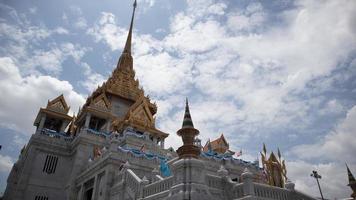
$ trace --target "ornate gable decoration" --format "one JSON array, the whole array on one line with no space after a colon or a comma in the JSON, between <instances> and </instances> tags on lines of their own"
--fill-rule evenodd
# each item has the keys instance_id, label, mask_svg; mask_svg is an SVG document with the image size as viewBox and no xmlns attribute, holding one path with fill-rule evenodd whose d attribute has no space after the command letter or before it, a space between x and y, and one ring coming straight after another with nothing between
<instances>
[{"instance_id":1,"label":"ornate gable decoration","mask_svg":"<svg viewBox=\"0 0 356 200\"><path fill-rule=\"evenodd\" d=\"M48 101L46 109L47 109L58 112L66 114L69 112L70 106L69 108L64 98L63 94L61 94L61 95L51 101Z\"/></svg>"},{"instance_id":2,"label":"ornate gable decoration","mask_svg":"<svg viewBox=\"0 0 356 200\"><path fill-rule=\"evenodd\" d=\"M263 145L263 152L261 152L263 169L264 169L264 173L269 184L269 185L283 188L287 179L286 173L287 173L285 162L285 161L281 159L281 154L278 148L278 159L272 151L268 159L267 157L267 153L265 145Z\"/></svg>"},{"instance_id":3,"label":"ornate gable decoration","mask_svg":"<svg viewBox=\"0 0 356 200\"><path fill-rule=\"evenodd\" d=\"M108 80L106 83L106 91L108 92L122 97L128 99L135 101L139 98L140 95L144 93L142 89L139 88L139 83L135 78L135 73L132 67L125 67L123 65L119 65L114 71L112 75Z\"/></svg>"},{"instance_id":4,"label":"ornate gable decoration","mask_svg":"<svg viewBox=\"0 0 356 200\"><path fill-rule=\"evenodd\" d=\"M140 127L144 127L153 128L155 127L155 120L149 108L148 103L145 97L142 95L131 107L128 113L128 121L132 123L132 125Z\"/></svg>"},{"instance_id":5,"label":"ornate gable decoration","mask_svg":"<svg viewBox=\"0 0 356 200\"><path fill-rule=\"evenodd\" d=\"M109 111L111 108L111 104L108 100L105 94L106 93L103 93L98 96L92 101L91 102L89 106L95 108L99 110Z\"/></svg>"}]
</instances>

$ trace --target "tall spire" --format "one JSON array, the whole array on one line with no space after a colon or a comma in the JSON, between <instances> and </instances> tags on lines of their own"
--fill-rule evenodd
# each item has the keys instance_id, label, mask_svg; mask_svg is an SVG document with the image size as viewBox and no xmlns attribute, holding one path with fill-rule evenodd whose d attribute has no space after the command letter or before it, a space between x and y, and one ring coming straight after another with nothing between
<instances>
[{"instance_id":1,"label":"tall spire","mask_svg":"<svg viewBox=\"0 0 356 200\"><path fill-rule=\"evenodd\" d=\"M349 185L354 184L356 183L356 181L352 173L347 165L346 163L346 165L348 174L349 184Z\"/></svg>"},{"instance_id":2,"label":"tall spire","mask_svg":"<svg viewBox=\"0 0 356 200\"><path fill-rule=\"evenodd\" d=\"M193 122L191 118L189 107L188 100L188 98L186 98L186 101L185 112L183 121L182 128L194 128Z\"/></svg>"},{"instance_id":3,"label":"tall spire","mask_svg":"<svg viewBox=\"0 0 356 200\"><path fill-rule=\"evenodd\" d=\"M125 46L123 53L126 53L131 54L131 48L132 32L133 26L134 16L137 5L137 4L136 0L135 0L133 5L133 9L131 21L129 30Z\"/></svg>"},{"instance_id":4,"label":"tall spire","mask_svg":"<svg viewBox=\"0 0 356 200\"><path fill-rule=\"evenodd\" d=\"M349 185L353 192L351 195L351 197L355 199L356 197L356 182L355 178L352 173L347 164L345 162L347 169L349 182L348 187Z\"/></svg>"}]
</instances>

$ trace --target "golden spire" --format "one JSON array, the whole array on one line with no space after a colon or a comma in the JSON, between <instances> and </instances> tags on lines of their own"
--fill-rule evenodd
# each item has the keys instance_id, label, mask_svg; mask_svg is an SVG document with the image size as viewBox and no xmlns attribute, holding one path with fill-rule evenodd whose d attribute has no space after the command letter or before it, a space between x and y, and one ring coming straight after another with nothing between
<instances>
[{"instance_id":1,"label":"golden spire","mask_svg":"<svg viewBox=\"0 0 356 200\"><path fill-rule=\"evenodd\" d=\"M132 33L133 25L135 10L136 10L137 4L136 0L135 0L133 5L133 9L131 21L129 31L126 42L125 47L123 53L126 53L131 54L131 45Z\"/></svg>"},{"instance_id":2,"label":"golden spire","mask_svg":"<svg viewBox=\"0 0 356 200\"><path fill-rule=\"evenodd\" d=\"M113 72L111 76L106 83L106 90L110 93L112 93L131 100L136 101L144 92L139 86L138 80L135 80L135 72L133 68L133 59L131 53L131 49L132 35L134 16L137 5L136 0L135 0L133 5L133 9L131 21L129 30L125 46L123 51L120 57L116 68Z\"/></svg>"}]
</instances>

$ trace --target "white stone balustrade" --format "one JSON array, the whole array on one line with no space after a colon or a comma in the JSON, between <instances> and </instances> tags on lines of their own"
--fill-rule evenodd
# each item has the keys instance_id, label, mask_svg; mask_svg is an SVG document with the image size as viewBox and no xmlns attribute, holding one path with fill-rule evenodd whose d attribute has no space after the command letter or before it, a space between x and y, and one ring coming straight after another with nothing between
<instances>
[{"instance_id":1,"label":"white stone balustrade","mask_svg":"<svg viewBox=\"0 0 356 200\"><path fill-rule=\"evenodd\" d=\"M222 178L219 176L211 175L207 175L206 177L206 181L205 179L207 185L212 188L221 189L219 190L223 189L222 186Z\"/></svg>"},{"instance_id":2,"label":"white stone balustrade","mask_svg":"<svg viewBox=\"0 0 356 200\"><path fill-rule=\"evenodd\" d=\"M258 183L253 183L254 187L254 193L256 197L262 198L265 200L271 199L276 200L287 200L291 199L289 197L290 191L284 188L274 187Z\"/></svg>"},{"instance_id":3,"label":"white stone balustrade","mask_svg":"<svg viewBox=\"0 0 356 200\"><path fill-rule=\"evenodd\" d=\"M143 190L143 194L145 198L146 197L165 191L169 191L170 189L173 185L174 177L172 176L167 178L166 178L145 186Z\"/></svg>"}]
</instances>

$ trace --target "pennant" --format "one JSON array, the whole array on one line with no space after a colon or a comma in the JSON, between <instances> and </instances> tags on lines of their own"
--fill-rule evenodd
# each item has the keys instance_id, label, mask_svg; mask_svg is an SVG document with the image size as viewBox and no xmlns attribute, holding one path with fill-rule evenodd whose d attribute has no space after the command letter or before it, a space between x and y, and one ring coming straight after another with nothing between
<instances>
[{"instance_id":1,"label":"pennant","mask_svg":"<svg viewBox=\"0 0 356 200\"><path fill-rule=\"evenodd\" d=\"M235 153L236 157L240 157L242 154L242 149L240 149L240 151Z\"/></svg>"}]
</instances>

